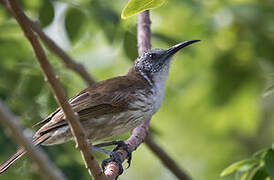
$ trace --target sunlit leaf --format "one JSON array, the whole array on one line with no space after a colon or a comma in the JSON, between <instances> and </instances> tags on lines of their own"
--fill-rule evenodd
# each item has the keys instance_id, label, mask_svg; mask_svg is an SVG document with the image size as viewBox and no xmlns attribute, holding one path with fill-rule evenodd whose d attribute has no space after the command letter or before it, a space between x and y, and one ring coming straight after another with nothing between
<instances>
[{"instance_id":1,"label":"sunlit leaf","mask_svg":"<svg viewBox=\"0 0 274 180\"><path fill-rule=\"evenodd\" d=\"M270 149L269 149L266 154L264 159L266 171L272 179L273 177L274 179L274 150Z\"/></svg>"},{"instance_id":2,"label":"sunlit leaf","mask_svg":"<svg viewBox=\"0 0 274 180\"><path fill-rule=\"evenodd\" d=\"M165 1L166 0L129 0L128 4L126 6L123 10L121 16L124 20L125 19L142 11L159 7L163 5Z\"/></svg>"},{"instance_id":3,"label":"sunlit leaf","mask_svg":"<svg viewBox=\"0 0 274 180\"><path fill-rule=\"evenodd\" d=\"M242 174L240 178L240 180L247 180L249 172L246 172Z\"/></svg>"},{"instance_id":4,"label":"sunlit leaf","mask_svg":"<svg viewBox=\"0 0 274 180\"><path fill-rule=\"evenodd\" d=\"M51 1L49 0L44 0L40 9L39 10L39 18L40 24L42 27L46 27L47 26L53 21L54 17L54 7Z\"/></svg>"},{"instance_id":5,"label":"sunlit leaf","mask_svg":"<svg viewBox=\"0 0 274 180\"><path fill-rule=\"evenodd\" d=\"M245 160L239 161L235 163L232 164L228 167L222 171L221 176L225 176L230 174L236 171L241 169L243 171L248 170L248 168L253 166L257 164L258 163L257 160L253 159L247 159Z\"/></svg>"},{"instance_id":6,"label":"sunlit leaf","mask_svg":"<svg viewBox=\"0 0 274 180\"><path fill-rule=\"evenodd\" d=\"M266 89L263 95L265 97L273 93L274 91L274 83L273 85Z\"/></svg>"},{"instance_id":7,"label":"sunlit leaf","mask_svg":"<svg viewBox=\"0 0 274 180\"><path fill-rule=\"evenodd\" d=\"M269 148L264 148L258 151L253 154L253 157L258 158L263 158L267 152Z\"/></svg>"}]
</instances>

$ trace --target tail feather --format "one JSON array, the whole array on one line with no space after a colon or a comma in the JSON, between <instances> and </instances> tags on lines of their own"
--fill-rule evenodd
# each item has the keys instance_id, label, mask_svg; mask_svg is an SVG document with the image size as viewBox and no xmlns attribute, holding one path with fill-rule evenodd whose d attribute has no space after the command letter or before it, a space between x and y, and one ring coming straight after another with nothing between
<instances>
[{"instance_id":1,"label":"tail feather","mask_svg":"<svg viewBox=\"0 0 274 180\"><path fill-rule=\"evenodd\" d=\"M6 171L15 161L21 157L26 153L24 149L22 148L20 148L15 154L10 157L5 161L2 163L1 162L0 169L0 174Z\"/></svg>"},{"instance_id":2,"label":"tail feather","mask_svg":"<svg viewBox=\"0 0 274 180\"><path fill-rule=\"evenodd\" d=\"M7 170L12 164L26 153L27 152L23 149L25 148L19 148L15 154L10 157L5 161L0 164L0 174L1 174ZM50 137L49 134L45 134L41 136L34 139L33 138L32 144L33 142L34 146L38 146L39 145L45 141Z\"/></svg>"}]
</instances>

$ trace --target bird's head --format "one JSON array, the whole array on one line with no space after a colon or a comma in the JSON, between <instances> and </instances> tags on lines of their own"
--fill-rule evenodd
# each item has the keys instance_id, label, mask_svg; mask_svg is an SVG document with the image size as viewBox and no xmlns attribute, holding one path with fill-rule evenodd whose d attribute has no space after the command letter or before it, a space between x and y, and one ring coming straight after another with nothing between
<instances>
[{"instance_id":1,"label":"bird's head","mask_svg":"<svg viewBox=\"0 0 274 180\"><path fill-rule=\"evenodd\" d=\"M135 62L134 66L135 70L136 70L149 81L150 79L150 84L151 84L159 79L161 81L162 78L166 78L171 60L174 54L183 48L193 43L200 41L201 40L188 40L190 41L185 41L173 46L170 48L166 50L162 49L155 49L149 50L143 53L143 55L138 58Z\"/></svg>"}]
</instances>

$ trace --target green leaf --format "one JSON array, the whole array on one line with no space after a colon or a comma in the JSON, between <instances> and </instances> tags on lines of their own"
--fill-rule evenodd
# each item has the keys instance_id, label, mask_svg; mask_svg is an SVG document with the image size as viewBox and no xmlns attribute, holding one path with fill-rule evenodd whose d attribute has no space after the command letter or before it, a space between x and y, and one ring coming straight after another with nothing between
<instances>
[{"instance_id":1,"label":"green leaf","mask_svg":"<svg viewBox=\"0 0 274 180\"><path fill-rule=\"evenodd\" d=\"M266 154L264 159L266 171L272 179L273 177L274 179L274 150L270 149L269 149Z\"/></svg>"},{"instance_id":2,"label":"green leaf","mask_svg":"<svg viewBox=\"0 0 274 180\"><path fill-rule=\"evenodd\" d=\"M248 176L249 172L247 171L248 172L244 172L239 179L242 180L247 180L248 178Z\"/></svg>"},{"instance_id":3,"label":"green leaf","mask_svg":"<svg viewBox=\"0 0 274 180\"><path fill-rule=\"evenodd\" d=\"M242 171L246 171L250 169L251 167L256 165L259 162L255 159L247 159L245 160L239 161L230 165L230 166L223 170L221 174L221 177L225 176L234 172L238 170Z\"/></svg>"},{"instance_id":4,"label":"green leaf","mask_svg":"<svg viewBox=\"0 0 274 180\"><path fill-rule=\"evenodd\" d=\"M251 180L264 180L268 177L268 173L267 175L266 171L264 167L260 167L262 168L259 168L253 176Z\"/></svg>"},{"instance_id":5,"label":"green leaf","mask_svg":"<svg viewBox=\"0 0 274 180\"><path fill-rule=\"evenodd\" d=\"M274 142L271 146L271 149L274 150Z\"/></svg>"},{"instance_id":6,"label":"green leaf","mask_svg":"<svg viewBox=\"0 0 274 180\"><path fill-rule=\"evenodd\" d=\"M110 5L104 1L98 0L94 0L88 8L88 12L91 16L91 20L88 21L91 22L93 28L97 25L100 31L103 31L105 36L109 42L109 43L113 43L116 38L119 38L120 32L120 19L119 14L112 8L114 7Z\"/></svg>"},{"instance_id":7,"label":"green leaf","mask_svg":"<svg viewBox=\"0 0 274 180\"><path fill-rule=\"evenodd\" d=\"M250 164L244 165L244 166L237 170L236 174L235 175L235 179L240 180L251 180L251 179L254 175L261 167L260 165L259 167L259 163L252 163Z\"/></svg>"},{"instance_id":8,"label":"green leaf","mask_svg":"<svg viewBox=\"0 0 274 180\"><path fill-rule=\"evenodd\" d=\"M263 95L265 97L273 93L274 91L274 84L272 85L268 88L266 89Z\"/></svg>"},{"instance_id":9,"label":"green leaf","mask_svg":"<svg viewBox=\"0 0 274 180\"><path fill-rule=\"evenodd\" d=\"M129 0L128 4L126 6L123 10L121 15L122 19L125 19L142 11L150 9L157 8L163 5L165 1L166 0Z\"/></svg>"},{"instance_id":10,"label":"green leaf","mask_svg":"<svg viewBox=\"0 0 274 180\"><path fill-rule=\"evenodd\" d=\"M54 17L54 7L51 1L49 0L44 0L41 7L40 6L39 13L39 18L40 24L42 27L46 27L47 26L53 21Z\"/></svg>"},{"instance_id":11,"label":"green leaf","mask_svg":"<svg viewBox=\"0 0 274 180\"><path fill-rule=\"evenodd\" d=\"M262 159L265 155L269 149L270 148L264 148L258 151L253 154L253 157L256 158Z\"/></svg>"},{"instance_id":12,"label":"green leaf","mask_svg":"<svg viewBox=\"0 0 274 180\"><path fill-rule=\"evenodd\" d=\"M132 33L128 31L126 31L124 35L124 39L123 44L124 51L127 57L132 61L133 61L138 57L137 46L137 40L136 35L135 35Z\"/></svg>"},{"instance_id":13,"label":"green leaf","mask_svg":"<svg viewBox=\"0 0 274 180\"><path fill-rule=\"evenodd\" d=\"M74 43L82 34L83 36L83 26L85 23L86 17L84 13L78 9L76 8L70 8L66 11L65 20L65 28L68 36L71 42Z\"/></svg>"}]
</instances>

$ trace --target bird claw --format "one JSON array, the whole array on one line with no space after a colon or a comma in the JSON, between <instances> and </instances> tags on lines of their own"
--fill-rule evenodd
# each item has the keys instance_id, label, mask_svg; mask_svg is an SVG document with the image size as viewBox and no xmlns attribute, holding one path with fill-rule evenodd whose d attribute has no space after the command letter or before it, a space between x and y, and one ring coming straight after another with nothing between
<instances>
[{"instance_id":1,"label":"bird claw","mask_svg":"<svg viewBox=\"0 0 274 180\"><path fill-rule=\"evenodd\" d=\"M111 162L115 162L117 163L119 167L118 176L122 174L124 170L122 165L122 161L119 154L117 152L113 151L110 155L110 158L103 160L101 164L102 169L105 170L106 165Z\"/></svg>"},{"instance_id":2,"label":"bird claw","mask_svg":"<svg viewBox=\"0 0 274 180\"><path fill-rule=\"evenodd\" d=\"M125 169L128 169L130 167L132 158L132 153L128 145L129 144L127 144L123 141L117 141L117 145L116 148L113 149L113 152L115 152L121 148L127 152L127 159L128 167Z\"/></svg>"},{"instance_id":3,"label":"bird claw","mask_svg":"<svg viewBox=\"0 0 274 180\"><path fill-rule=\"evenodd\" d=\"M103 160L101 165L103 170L105 170L106 165L109 163L114 161L115 162L118 164L119 168L118 176L122 174L124 170L122 165L122 161L120 157L120 155L117 151L121 148L127 152L127 159L128 167L126 168L127 170L130 166L131 165L132 153L128 145L124 141L120 140L118 141L112 142L116 145L117 145L110 154L110 158Z\"/></svg>"}]
</instances>

